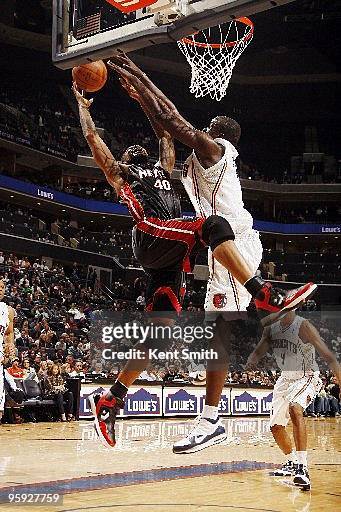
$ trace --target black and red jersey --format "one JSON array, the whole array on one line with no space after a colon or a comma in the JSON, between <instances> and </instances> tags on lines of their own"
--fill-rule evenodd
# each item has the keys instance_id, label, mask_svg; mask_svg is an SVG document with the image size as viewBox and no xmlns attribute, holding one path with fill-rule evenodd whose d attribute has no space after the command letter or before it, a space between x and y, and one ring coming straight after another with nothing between
<instances>
[{"instance_id":1,"label":"black and red jersey","mask_svg":"<svg viewBox=\"0 0 341 512\"><path fill-rule=\"evenodd\" d=\"M120 197L127 206L135 221L138 222L145 218L156 218L162 220L167 220L181 217L181 209L179 197L174 189L170 179L169 173L162 168L160 164L156 164L152 169L143 168L136 165L129 165L129 172L125 177L126 184L121 189Z\"/></svg>"}]
</instances>

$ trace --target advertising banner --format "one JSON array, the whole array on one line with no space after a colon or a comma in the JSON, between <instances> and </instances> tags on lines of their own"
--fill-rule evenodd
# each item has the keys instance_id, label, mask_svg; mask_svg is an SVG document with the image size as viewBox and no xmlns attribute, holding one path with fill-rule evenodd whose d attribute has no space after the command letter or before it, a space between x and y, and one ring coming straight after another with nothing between
<instances>
[{"instance_id":1,"label":"advertising banner","mask_svg":"<svg viewBox=\"0 0 341 512\"><path fill-rule=\"evenodd\" d=\"M180 415L195 416L201 413L202 411L205 399L205 387L196 388L194 387L185 387L175 388L173 387L169 388L165 387L163 397L164 403L163 416L176 416ZM219 414L223 416L231 414L230 409L230 388L224 388L219 405Z\"/></svg>"},{"instance_id":2,"label":"advertising banner","mask_svg":"<svg viewBox=\"0 0 341 512\"><path fill-rule=\"evenodd\" d=\"M248 415L269 414L271 405L272 395L268 389L236 388L231 388L231 411L232 415Z\"/></svg>"},{"instance_id":3,"label":"advertising banner","mask_svg":"<svg viewBox=\"0 0 341 512\"><path fill-rule=\"evenodd\" d=\"M120 410L119 416L126 417L152 416L156 417L162 415L162 390L161 386L148 386L144 387L132 386L125 400L125 405L124 410ZM110 385L98 386L83 384L81 388L79 418L82 419L91 418L92 416L89 402L87 398L90 394L103 393L103 391L108 391L111 386Z\"/></svg>"},{"instance_id":4,"label":"advertising banner","mask_svg":"<svg viewBox=\"0 0 341 512\"><path fill-rule=\"evenodd\" d=\"M197 416L200 411L200 399L204 392L204 387L202 390L194 388L188 388L183 387L179 388L164 388L164 396L163 403L164 407L163 412L165 416L176 416L180 415L193 416Z\"/></svg>"},{"instance_id":5,"label":"advertising banner","mask_svg":"<svg viewBox=\"0 0 341 512\"><path fill-rule=\"evenodd\" d=\"M143 385L131 387L126 397L124 410L120 410L119 417L157 417L166 416L170 417L181 416L196 416L202 412L205 398L205 387L192 387L188 386L170 387ZM269 415L271 407L272 393L269 389L224 388L219 405L219 416L258 415ZM87 397L91 394L110 390L110 385L93 385L83 384L81 389L79 417L84 419L93 417ZM245 428L244 422L241 428Z\"/></svg>"},{"instance_id":6,"label":"advertising banner","mask_svg":"<svg viewBox=\"0 0 341 512\"><path fill-rule=\"evenodd\" d=\"M120 215L128 215L128 211L125 205L117 203L85 199L65 193L46 187L42 187L6 176L1 175L0 178L0 187L12 190L54 202L92 212L96 212ZM254 220L254 229L263 232L270 232L288 234L328 234L333 235L341 233L341 224L316 224L312 223L292 224L285 224L273 222ZM194 212L183 212L183 218L190 218L195 217Z\"/></svg>"}]
</instances>

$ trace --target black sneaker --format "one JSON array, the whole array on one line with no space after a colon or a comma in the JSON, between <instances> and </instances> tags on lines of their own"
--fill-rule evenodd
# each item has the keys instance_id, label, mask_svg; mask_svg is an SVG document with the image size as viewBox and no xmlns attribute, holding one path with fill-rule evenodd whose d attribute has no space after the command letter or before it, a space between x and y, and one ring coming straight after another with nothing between
<instances>
[{"instance_id":1,"label":"black sneaker","mask_svg":"<svg viewBox=\"0 0 341 512\"><path fill-rule=\"evenodd\" d=\"M307 467L302 464L296 464L295 467L295 471L293 481L294 485L299 487L303 490L310 490L310 478L309 476Z\"/></svg>"},{"instance_id":2,"label":"black sneaker","mask_svg":"<svg viewBox=\"0 0 341 512\"><path fill-rule=\"evenodd\" d=\"M94 427L97 434L102 443L103 444L108 447L114 447L116 443L115 436L115 422L119 409L124 407L124 403L122 399L116 397L108 398L106 393L105 395L91 395L88 397L94 417Z\"/></svg>"},{"instance_id":3,"label":"black sneaker","mask_svg":"<svg viewBox=\"0 0 341 512\"><path fill-rule=\"evenodd\" d=\"M271 473L269 474L272 476L291 476L295 474L295 466L292 461L287 461L287 462L282 465L282 466Z\"/></svg>"}]
</instances>

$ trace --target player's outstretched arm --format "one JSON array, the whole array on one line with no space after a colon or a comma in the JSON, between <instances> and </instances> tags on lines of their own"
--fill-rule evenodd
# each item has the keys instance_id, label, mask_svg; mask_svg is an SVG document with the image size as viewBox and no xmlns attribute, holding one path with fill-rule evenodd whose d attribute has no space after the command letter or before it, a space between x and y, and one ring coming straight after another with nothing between
<instances>
[{"instance_id":1,"label":"player's outstretched arm","mask_svg":"<svg viewBox=\"0 0 341 512\"><path fill-rule=\"evenodd\" d=\"M174 169L175 163L175 152L174 141L170 134L154 119L147 107L142 98L137 92L135 88L121 77L120 82L122 86L126 91L130 97L138 102L149 120L152 127L159 141L159 161L164 169L171 174Z\"/></svg>"},{"instance_id":2,"label":"player's outstretched arm","mask_svg":"<svg viewBox=\"0 0 341 512\"><path fill-rule=\"evenodd\" d=\"M341 367L339 363L336 358L335 354L331 351L322 339L319 333L315 327L306 319L300 326L299 335L300 339L305 343L309 343L313 345L319 354L326 362L329 366L330 369L336 377L339 383L341 384Z\"/></svg>"},{"instance_id":3,"label":"player's outstretched arm","mask_svg":"<svg viewBox=\"0 0 341 512\"><path fill-rule=\"evenodd\" d=\"M95 161L104 174L108 182L115 190L118 196L124 183L123 177L125 172L128 172L128 167L118 163L107 146L101 138L98 133L89 111L93 100L87 100L78 90L74 83L72 89L77 100L79 109L80 122L84 136L88 143Z\"/></svg>"},{"instance_id":4,"label":"player's outstretched arm","mask_svg":"<svg viewBox=\"0 0 341 512\"><path fill-rule=\"evenodd\" d=\"M268 351L270 346L270 329L266 326L263 331L262 337L261 339L253 351L249 356L245 365L245 369L250 369L256 367L258 363L262 358Z\"/></svg>"},{"instance_id":5,"label":"player's outstretched arm","mask_svg":"<svg viewBox=\"0 0 341 512\"><path fill-rule=\"evenodd\" d=\"M119 55L115 55L112 59L113 63L117 65L136 77L157 97L164 102L167 107L172 110L178 110L174 104L152 81L123 51ZM108 61L108 65L114 69L111 61Z\"/></svg>"},{"instance_id":6,"label":"player's outstretched arm","mask_svg":"<svg viewBox=\"0 0 341 512\"><path fill-rule=\"evenodd\" d=\"M164 169L171 174L174 169L175 163L175 150L173 138L153 116L148 107L131 83L128 82L121 77L120 78L120 82L122 86L131 98L137 101L146 115L159 141L159 161ZM162 93L140 69L128 58L126 54L123 53L117 57L113 57L113 61L119 66L127 68L134 76L139 77L147 87L149 83L150 88L162 95ZM171 107L176 107L163 94L164 101ZM115 65L108 60L108 66L115 70Z\"/></svg>"},{"instance_id":7,"label":"player's outstretched arm","mask_svg":"<svg viewBox=\"0 0 341 512\"><path fill-rule=\"evenodd\" d=\"M112 67L123 79L131 84L142 98L152 116L170 135L195 151L200 160L204 162L209 162L208 166L213 165L214 162L218 162L222 156L223 152L223 148L218 144L207 133L195 129L186 121L180 115L176 110L172 110L143 84L141 80L122 67L112 64Z\"/></svg>"}]
</instances>

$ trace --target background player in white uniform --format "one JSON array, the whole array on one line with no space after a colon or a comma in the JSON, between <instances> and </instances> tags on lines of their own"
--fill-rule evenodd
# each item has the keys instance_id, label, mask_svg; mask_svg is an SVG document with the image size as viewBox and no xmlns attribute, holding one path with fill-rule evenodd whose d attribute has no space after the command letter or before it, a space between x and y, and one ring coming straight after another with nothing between
<instances>
[{"instance_id":1,"label":"background player in white uniform","mask_svg":"<svg viewBox=\"0 0 341 512\"><path fill-rule=\"evenodd\" d=\"M5 398L4 381L4 373L3 364L5 360L14 354L14 331L13 327L14 311L11 307L2 302L5 294L5 285L4 281L0 280L0 422L4 411Z\"/></svg>"},{"instance_id":2,"label":"background player in white uniform","mask_svg":"<svg viewBox=\"0 0 341 512\"><path fill-rule=\"evenodd\" d=\"M264 354L271 348L277 364L281 370L281 374L274 387L270 424L270 429L277 444L286 456L287 460L280 469L274 472L274 476L294 476L294 484L306 489L310 489L310 481L307 469L307 438L306 427L303 413L321 389L322 383L319 377L319 370L315 358L315 349L324 360L328 363L331 370L340 382L341 376L341 369L334 355L324 343L315 327L307 320L295 314L295 311L291 311L278 321L265 329L261 340L248 359L247 366L255 366ZM290 419L292 420L295 451L287 431L286 427Z\"/></svg>"}]
</instances>

